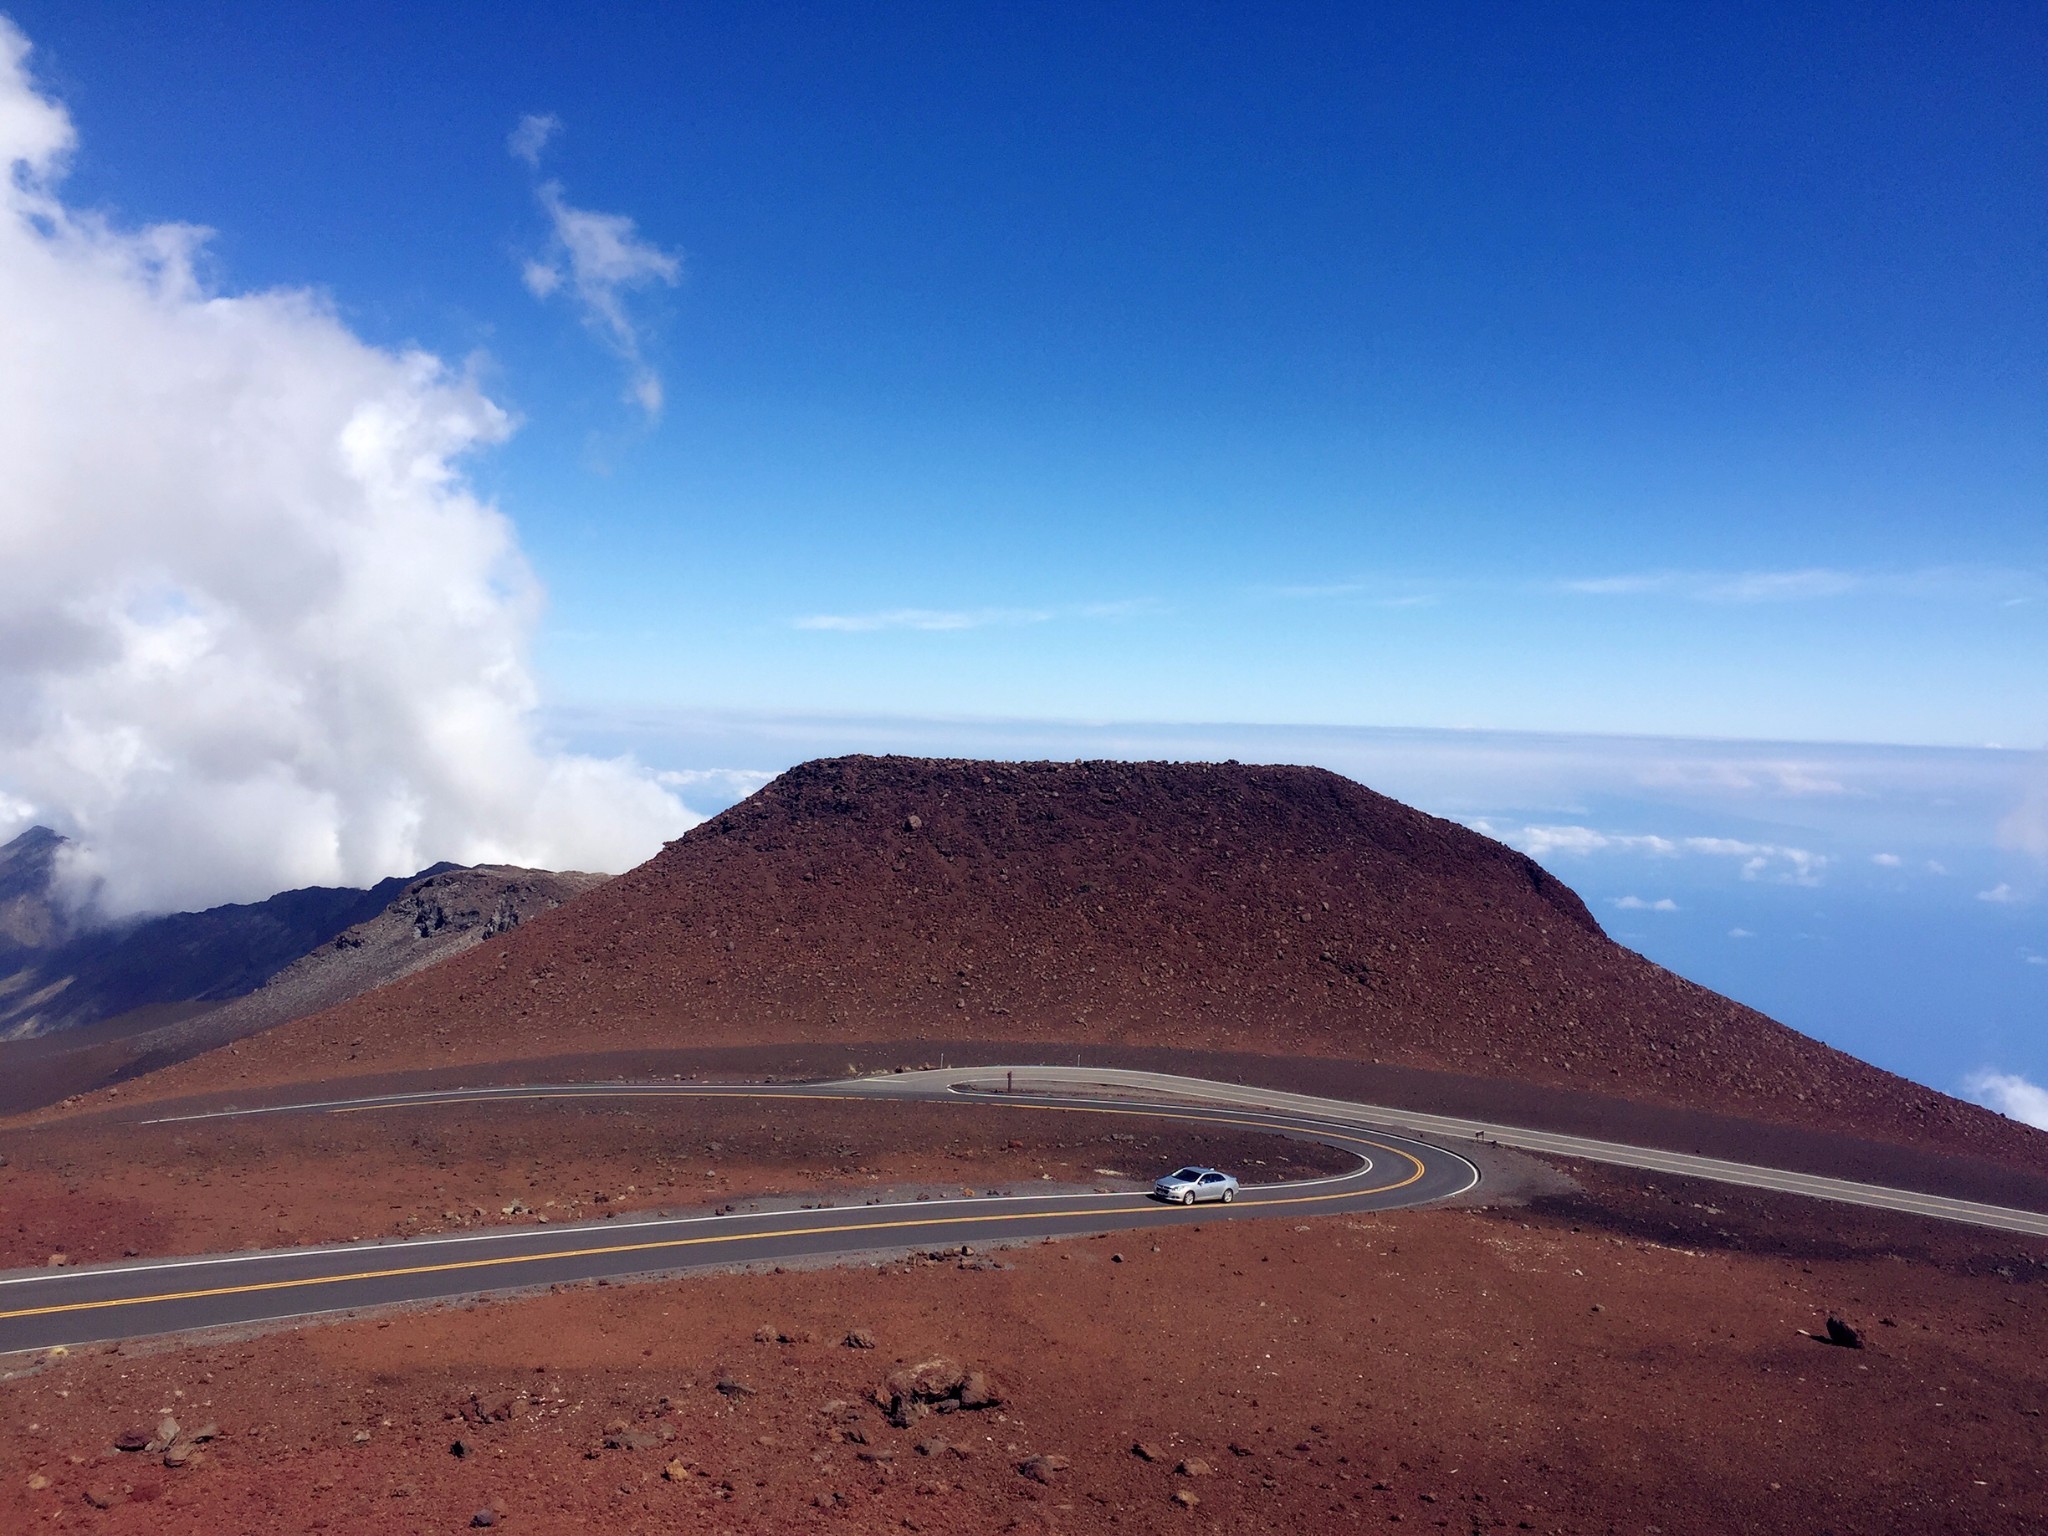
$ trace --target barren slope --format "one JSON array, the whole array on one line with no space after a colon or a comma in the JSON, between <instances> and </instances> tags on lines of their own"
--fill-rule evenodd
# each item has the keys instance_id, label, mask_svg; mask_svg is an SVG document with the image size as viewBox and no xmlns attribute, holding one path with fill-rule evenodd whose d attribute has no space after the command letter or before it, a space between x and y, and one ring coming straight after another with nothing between
<instances>
[{"instance_id":1,"label":"barren slope","mask_svg":"<svg viewBox=\"0 0 2048 1536\"><path fill-rule=\"evenodd\" d=\"M1868 1066L1656 966L1609 941L1575 895L1523 855L1322 770L1225 764L1014 764L855 757L803 764L629 873L511 935L399 984L244 1044L229 1076L215 1057L157 1075L152 1094L315 1079L335 1073L445 1066L593 1050L774 1041L996 1038L1042 1043L1129 1042L1358 1059L1572 1087L2048 1166L2048 1138Z\"/></svg>"}]
</instances>

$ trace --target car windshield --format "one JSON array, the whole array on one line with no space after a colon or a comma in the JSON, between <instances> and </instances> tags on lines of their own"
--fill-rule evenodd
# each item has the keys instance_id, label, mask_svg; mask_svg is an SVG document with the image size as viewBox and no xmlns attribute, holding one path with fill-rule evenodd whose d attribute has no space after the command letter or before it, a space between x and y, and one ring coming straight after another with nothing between
<instances>
[{"instance_id":1,"label":"car windshield","mask_svg":"<svg viewBox=\"0 0 2048 1536\"><path fill-rule=\"evenodd\" d=\"M1199 1179L1202 1170L1190 1167L1181 1169L1169 1176L1175 1180L1192 1181Z\"/></svg>"}]
</instances>

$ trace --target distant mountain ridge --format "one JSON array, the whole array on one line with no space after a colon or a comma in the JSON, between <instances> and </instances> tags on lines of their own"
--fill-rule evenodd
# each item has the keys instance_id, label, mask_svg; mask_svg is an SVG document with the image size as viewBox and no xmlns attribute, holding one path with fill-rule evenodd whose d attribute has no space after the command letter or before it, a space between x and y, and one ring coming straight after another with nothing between
<instances>
[{"instance_id":1,"label":"distant mountain ridge","mask_svg":"<svg viewBox=\"0 0 2048 1536\"><path fill-rule=\"evenodd\" d=\"M443 863L417 875L386 879L367 889L311 887L282 892L265 900L98 925L81 924L66 914L52 891L56 857L67 840L49 828L35 826L0 848L0 934L9 942L0 955L0 1040L41 1035L95 1023L150 1006L225 1001L255 991L296 959L381 912L415 880L457 867Z\"/></svg>"},{"instance_id":2,"label":"distant mountain ridge","mask_svg":"<svg viewBox=\"0 0 2048 1536\"><path fill-rule=\"evenodd\" d=\"M51 891L56 857L66 839L40 826L0 848L0 1113L32 1107L178 1061L342 1002L507 932L606 881L604 874L439 863L418 876L389 878L367 889L305 887L266 900L97 927L78 925Z\"/></svg>"}]
</instances>

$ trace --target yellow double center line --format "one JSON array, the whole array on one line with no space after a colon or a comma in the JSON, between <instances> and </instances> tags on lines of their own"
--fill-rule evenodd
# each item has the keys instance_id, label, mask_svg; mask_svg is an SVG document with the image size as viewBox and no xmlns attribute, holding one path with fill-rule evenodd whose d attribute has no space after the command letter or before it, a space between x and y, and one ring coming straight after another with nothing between
<instances>
[{"instance_id":1,"label":"yellow double center line","mask_svg":"<svg viewBox=\"0 0 2048 1536\"><path fill-rule=\"evenodd\" d=\"M0 1311L0 1321L361 1282L391 1278L489 1269L590 1257L678 1250L696 1247L827 1234L884 1231L1035 1220L1061 1216L1088 1217L1093 1211L1023 1211L966 1215L943 1215L854 1223L826 1223L764 1231L734 1232L469 1259L195 1289L140 1296L106 1298ZM1354 1145L1372 1147L1409 1163L1413 1171L1399 1181L1367 1188L1261 1199L1259 1205L1317 1203L1396 1191L1419 1181L1427 1171L1421 1161L1405 1150L1365 1138L1328 1130L1319 1134ZM1070 1112L1162 1116L1159 1110L1095 1109L1081 1106L1036 1104L1011 1107ZM1300 1134L1304 1128L1231 1118L1221 1123ZM1203 1115L1169 1111L1162 1111L1166 1118L1205 1119ZM855 1095L777 1095L761 1097L851 1098ZM1147 1204L1105 1207L1109 1211L1148 1210ZM337 1108L337 1113L408 1105ZM420 1106L466 1100L421 1100ZM733 1094L701 1094L705 1097L745 1097ZM691 1096L686 1089L670 1096ZM554 1097L593 1097L580 1094Z\"/></svg>"}]
</instances>

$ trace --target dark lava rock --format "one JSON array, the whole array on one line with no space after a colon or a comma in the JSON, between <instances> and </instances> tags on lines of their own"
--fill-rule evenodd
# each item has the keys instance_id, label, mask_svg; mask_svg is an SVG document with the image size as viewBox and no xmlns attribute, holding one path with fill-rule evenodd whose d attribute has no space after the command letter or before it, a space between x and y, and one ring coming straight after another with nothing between
<instances>
[{"instance_id":1,"label":"dark lava rock","mask_svg":"<svg viewBox=\"0 0 2048 1536\"><path fill-rule=\"evenodd\" d=\"M1861 1333L1839 1317L1831 1315L1827 1318L1825 1342L1844 1348L1859 1349L1864 1348Z\"/></svg>"}]
</instances>

